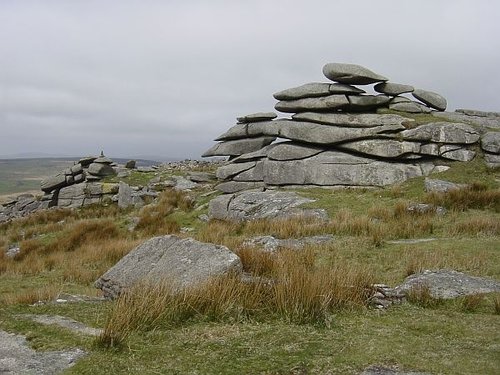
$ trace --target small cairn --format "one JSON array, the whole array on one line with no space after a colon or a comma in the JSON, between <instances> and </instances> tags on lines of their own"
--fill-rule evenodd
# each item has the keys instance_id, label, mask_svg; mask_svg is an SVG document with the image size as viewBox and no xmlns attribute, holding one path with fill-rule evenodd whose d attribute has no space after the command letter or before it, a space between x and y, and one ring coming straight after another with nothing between
<instances>
[{"instance_id":1,"label":"small cairn","mask_svg":"<svg viewBox=\"0 0 500 375\"><path fill-rule=\"evenodd\" d=\"M472 146L480 140L480 134L472 126L459 122L444 121L436 116L436 121L422 125L405 115L409 113L427 113L438 114L446 109L447 101L443 96L433 92L414 88L410 85L389 82L387 78L359 65L331 63L323 67L324 76L334 82L312 82L275 93L276 110L289 114L292 118L278 118L276 113L255 113L237 118L237 123L226 132L215 139L219 142L204 153L202 157L227 156L230 160L217 170L217 177L221 182L217 188L224 193L233 193L244 190L269 186L343 186L380 187L402 182L409 178L428 175L448 168L439 162L443 160L470 161L477 155ZM353 85L372 85L378 95L370 95L363 89Z\"/></svg>"}]
</instances>

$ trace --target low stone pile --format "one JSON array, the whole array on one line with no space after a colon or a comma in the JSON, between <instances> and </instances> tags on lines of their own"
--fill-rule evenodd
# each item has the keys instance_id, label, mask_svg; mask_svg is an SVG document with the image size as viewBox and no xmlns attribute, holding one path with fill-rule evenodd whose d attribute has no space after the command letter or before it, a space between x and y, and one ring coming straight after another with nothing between
<instances>
[{"instance_id":1,"label":"low stone pile","mask_svg":"<svg viewBox=\"0 0 500 375\"><path fill-rule=\"evenodd\" d=\"M297 185L334 186L384 186L402 182L411 177L426 176L434 172L446 170L446 166L440 165L442 160L471 161L476 155L475 145L480 139L481 133L469 124L440 119L421 125L411 118L405 117L405 113L431 113L437 115L446 109L446 99L438 94L391 82L386 78L358 65L336 63L324 65L323 74L335 83L311 83L278 92L273 96L280 101L274 106L278 111L292 113L291 118L278 118L275 113L257 113L237 118L237 124L215 139L218 143L204 153L203 157L228 156L231 161L217 170L217 177L222 182L217 188L226 193L267 186L293 186ZM498 139L498 133L493 131L493 135L484 136L482 143L485 151L498 158L498 148L490 138ZM364 90L351 85L365 85L377 83L373 88L381 95L367 95ZM398 113L377 113L381 108L392 109ZM415 100L402 95L410 92Z\"/></svg>"}]
</instances>

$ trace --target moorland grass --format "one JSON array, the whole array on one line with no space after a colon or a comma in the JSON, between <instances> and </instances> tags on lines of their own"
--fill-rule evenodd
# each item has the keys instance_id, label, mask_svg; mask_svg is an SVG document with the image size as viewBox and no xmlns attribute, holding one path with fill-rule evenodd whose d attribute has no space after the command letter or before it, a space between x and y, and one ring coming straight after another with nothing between
<instances>
[{"instance_id":1,"label":"moorland grass","mask_svg":"<svg viewBox=\"0 0 500 375\"><path fill-rule=\"evenodd\" d=\"M208 199L191 194L164 192L157 203L142 209L119 210L116 206L90 207L80 210L55 210L0 226L0 245L5 249L12 243L22 244L21 255L12 260L0 252L0 328L29 335L33 347L44 349L59 349L78 345L90 353L67 372L76 374L89 373L263 373L357 373L372 364L397 365L404 369L450 374L493 373L498 366L497 352L500 300L497 294L476 298L468 297L452 302L433 301L423 292L414 296L413 302L381 313L366 307L368 285L374 281L396 286L408 275L425 269L448 268L479 276L500 278L498 212L497 205L498 175L473 162L454 166L439 177L459 183L475 183L468 190L440 196L425 194L422 179L414 179L393 188L372 190L299 190L299 194L318 200L309 206L326 208L331 218L325 223L296 218L292 220L265 220L249 223L201 222L196 217L207 210L195 210ZM180 231L180 225L194 228L190 235L201 241L225 245L239 255L252 283L229 275L179 294L169 285L139 285L115 301L101 304L29 305L40 300L51 300L60 292L94 294L93 281L129 251L150 236ZM48 313L68 316L96 327L105 327L105 334L96 342L61 330L19 320L16 316L24 313ZM333 242L317 246L308 245L301 251L282 249L273 254L243 245L246 238L259 235L273 235L279 238L300 237L325 233L334 235ZM407 211L410 204L421 202L444 206L449 210L444 216ZM434 241L410 244L387 242L394 239L430 238ZM134 216L150 224L134 229L126 228Z\"/></svg>"}]
</instances>

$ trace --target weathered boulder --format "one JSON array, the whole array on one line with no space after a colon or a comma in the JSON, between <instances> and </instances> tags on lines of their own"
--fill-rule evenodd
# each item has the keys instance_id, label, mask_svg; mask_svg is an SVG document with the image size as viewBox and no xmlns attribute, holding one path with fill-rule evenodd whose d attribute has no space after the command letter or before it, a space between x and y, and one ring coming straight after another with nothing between
<instances>
[{"instance_id":1,"label":"weathered boulder","mask_svg":"<svg viewBox=\"0 0 500 375\"><path fill-rule=\"evenodd\" d=\"M440 192L440 193L458 189L465 187L466 185L461 184L457 184L452 182L436 179L434 179L426 178L424 182L425 191L428 192Z\"/></svg>"},{"instance_id":2,"label":"weathered boulder","mask_svg":"<svg viewBox=\"0 0 500 375\"><path fill-rule=\"evenodd\" d=\"M499 168L500 166L500 155L495 154L491 154L485 153L484 157L486 164L488 168Z\"/></svg>"},{"instance_id":3,"label":"weathered boulder","mask_svg":"<svg viewBox=\"0 0 500 375\"><path fill-rule=\"evenodd\" d=\"M256 163L255 161L249 161L251 162L233 163L229 164L219 167L216 172L216 177L221 180L225 180L240 173L249 169L255 167Z\"/></svg>"},{"instance_id":4,"label":"weathered boulder","mask_svg":"<svg viewBox=\"0 0 500 375\"><path fill-rule=\"evenodd\" d=\"M257 138L252 138L222 142L215 145L205 152L201 157L220 156L237 156L258 150L274 141L276 137L255 137Z\"/></svg>"},{"instance_id":5,"label":"weathered boulder","mask_svg":"<svg viewBox=\"0 0 500 375\"><path fill-rule=\"evenodd\" d=\"M0 369L1 373L6 375L25 374L38 374L45 375L62 373L66 369L74 365L78 360L87 354L81 349L69 349L58 351L38 351L32 348L28 339L24 336L11 333L0 330Z\"/></svg>"},{"instance_id":6,"label":"weathered boulder","mask_svg":"<svg viewBox=\"0 0 500 375\"><path fill-rule=\"evenodd\" d=\"M377 96L371 95L347 96L349 103L349 109L353 111L366 111L378 107L385 106L390 102L390 97L382 94Z\"/></svg>"},{"instance_id":7,"label":"weathered boulder","mask_svg":"<svg viewBox=\"0 0 500 375\"><path fill-rule=\"evenodd\" d=\"M216 176L214 173L206 172L205 172L192 171L188 173L187 178L192 181L198 183L205 183L212 182L216 180Z\"/></svg>"},{"instance_id":8,"label":"weathered boulder","mask_svg":"<svg viewBox=\"0 0 500 375\"><path fill-rule=\"evenodd\" d=\"M78 163L84 168L86 168L93 162L98 158L94 156L86 156L88 157L84 157L80 159L79 159Z\"/></svg>"},{"instance_id":9,"label":"weathered boulder","mask_svg":"<svg viewBox=\"0 0 500 375\"><path fill-rule=\"evenodd\" d=\"M200 242L190 238L182 238L171 235L155 237L148 240L134 249L104 274L95 282L95 286L103 291L104 297L111 299L118 297L125 290L141 282L156 284L167 283L175 290L198 285L206 281L210 278L231 272L241 273L242 265L239 257L224 246Z\"/></svg>"},{"instance_id":10,"label":"weathered boulder","mask_svg":"<svg viewBox=\"0 0 500 375\"><path fill-rule=\"evenodd\" d=\"M404 126L395 124L391 125L385 125L369 128L359 128L337 127L326 125L307 122L289 121L282 120L276 128L277 132L276 136L296 141L322 145L335 144L340 142L373 136L404 129Z\"/></svg>"},{"instance_id":11,"label":"weathered boulder","mask_svg":"<svg viewBox=\"0 0 500 375\"><path fill-rule=\"evenodd\" d=\"M270 191L246 191L242 193L223 195L212 199L209 204L209 218L214 219L239 221L248 220L284 218L304 216L325 220L328 216L324 210L310 209L305 209L298 207L304 204L314 201L307 198L301 197L297 194L292 192Z\"/></svg>"},{"instance_id":12,"label":"weathered boulder","mask_svg":"<svg viewBox=\"0 0 500 375\"><path fill-rule=\"evenodd\" d=\"M480 294L496 292L500 292L500 281L492 279L470 276L466 274L452 270L441 269L439 270L427 270L421 273L408 276L403 283L395 288L396 291L404 292L408 293L411 289L424 287L428 288L432 298L450 299L468 295Z\"/></svg>"},{"instance_id":13,"label":"weathered boulder","mask_svg":"<svg viewBox=\"0 0 500 375\"><path fill-rule=\"evenodd\" d=\"M89 165L88 169L88 173L93 175L96 176L101 177L110 176L115 174L115 171L112 166L108 163L93 162L93 163Z\"/></svg>"},{"instance_id":14,"label":"weathered boulder","mask_svg":"<svg viewBox=\"0 0 500 375\"><path fill-rule=\"evenodd\" d=\"M354 64L336 63L328 63L323 68L323 74L330 80L342 83L351 84L357 84L364 85L384 81L388 81L388 78L375 73L372 71L359 65Z\"/></svg>"},{"instance_id":15,"label":"weathered boulder","mask_svg":"<svg viewBox=\"0 0 500 375\"><path fill-rule=\"evenodd\" d=\"M415 120L398 115L390 114L355 113L325 113L303 112L304 113L293 114L292 119L300 121L306 121L328 125L333 125L343 127L354 127L367 128L388 125L399 125L401 130L405 126L412 126L415 122Z\"/></svg>"},{"instance_id":16,"label":"weathered boulder","mask_svg":"<svg viewBox=\"0 0 500 375\"><path fill-rule=\"evenodd\" d=\"M48 193L61 187L66 185L66 178L64 174L57 174L57 175L49 177L45 179L41 182L41 190L47 193Z\"/></svg>"},{"instance_id":17,"label":"weathered boulder","mask_svg":"<svg viewBox=\"0 0 500 375\"><path fill-rule=\"evenodd\" d=\"M313 82L314 83L309 83L296 87L287 89L273 94L273 97L278 100L292 100L304 98L308 98L326 96L333 94L350 94L354 95L364 93L365 91L350 85L340 84L321 83Z\"/></svg>"},{"instance_id":18,"label":"weathered boulder","mask_svg":"<svg viewBox=\"0 0 500 375\"><path fill-rule=\"evenodd\" d=\"M266 121L271 120L277 117L277 114L273 112L260 112L256 113L250 114L243 116L237 118L238 123L250 123L255 122Z\"/></svg>"},{"instance_id":19,"label":"weathered boulder","mask_svg":"<svg viewBox=\"0 0 500 375\"><path fill-rule=\"evenodd\" d=\"M386 162L352 155L338 151L326 151L312 157L300 160L281 161L265 160L264 165L264 183L271 185L307 185L330 186L385 186L405 181L409 178L423 176L431 172L434 166L425 163L417 164Z\"/></svg>"},{"instance_id":20,"label":"weathered boulder","mask_svg":"<svg viewBox=\"0 0 500 375\"><path fill-rule=\"evenodd\" d=\"M275 109L281 112L291 113L307 111L322 111L344 109L349 106L349 102L346 96L342 95L335 94L332 95L314 98L306 98L293 100L283 101L278 102L275 106Z\"/></svg>"},{"instance_id":21,"label":"weathered boulder","mask_svg":"<svg viewBox=\"0 0 500 375\"><path fill-rule=\"evenodd\" d=\"M249 182L255 182L262 181L264 177L264 161L260 161L256 162L255 166L247 170L240 173L233 178L234 181Z\"/></svg>"},{"instance_id":22,"label":"weathered boulder","mask_svg":"<svg viewBox=\"0 0 500 375\"><path fill-rule=\"evenodd\" d=\"M276 145L267 153L267 157L272 160L298 160L308 158L312 156L316 155L324 151L324 148L317 146L311 145L299 144L291 142L284 142Z\"/></svg>"},{"instance_id":23,"label":"weathered boulder","mask_svg":"<svg viewBox=\"0 0 500 375\"><path fill-rule=\"evenodd\" d=\"M262 189L265 186L263 182L244 182L232 181L228 181L217 185L216 188L219 191L226 194L230 194L240 192L246 190Z\"/></svg>"},{"instance_id":24,"label":"weathered boulder","mask_svg":"<svg viewBox=\"0 0 500 375\"><path fill-rule=\"evenodd\" d=\"M182 176L171 176L169 180L173 181L173 186L174 190L183 191L188 191L195 188L198 184Z\"/></svg>"},{"instance_id":25,"label":"weathered boulder","mask_svg":"<svg viewBox=\"0 0 500 375\"><path fill-rule=\"evenodd\" d=\"M119 182L118 199L118 207L123 208L127 208L131 206L134 206L135 204L133 197L133 191L129 185L122 181Z\"/></svg>"},{"instance_id":26,"label":"weathered boulder","mask_svg":"<svg viewBox=\"0 0 500 375\"><path fill-rule=\"evenodd\" d=\"M470 126L462 123L438 122L421 125L416 128L402 131L398 136L405 140L427 141L443 143L460 144L472 144L478 141L480 136L476 130Z\"/></svg>"},{"instance_id":27,"label":"weathered boulder","mask_svg":"<svg viewBox=\"0 0 500 375\"><path fill-rule=\"evenodd\" d=\"M426 106L416 102L410 101L400 101L398 102L393 102L389 104L389 109L402 112L413 113L430 113L431 109Z\"/></svg>"},{"instance_id":28,"label":"weathered boulder","mask_svg":"<svg viewBox=\"0 0 500 375\"><path fill-rule=\"evenodd\" d=\"M308 237L304 237L296 239L291 238L285 239L280 239L273 236L260 236L251 238L247 240L243 243L244 246L257 247L262 247L266 251L270 252L274 252L282 248L298 250L302 248L307 245L320 245L325 244L330 242L335 238L331 235L318 235L316 236Z\"/></svg>"},{"instance_id":29,"label":"weathered boulder","mask_svg":"<svg viewBox=\"0 0 500 375\"><path fill-rule=\"evenodd\" d=\"M377 92L382 93L393 96L396 96L405 93L409 93L414 91L414 87L410 85L400 84L389 82L385 82L383 83L379 83L374 86L374 90Z\"/></svg>"},{"instance_id":30,"label":"weathered boulder","mask_svg":"<svg viewBox=\"0 0 500 375\"><path fill-rule=\"evenodd\" d=\"M429 106L440 111L445 111L447 106L447 102L444 97L436 93L419 89L415 89L412 93L414 97Z\"/></svg>"},{"instance_id":31,"label":"weathered boulder","mask_svg":"<svg viewBox=\"0 0 500 375\"><path fill-rule=\"evenodd\" d=\"M500 132L486 132L481 138L481 148L485 151L495 154L500 154Z\"/></svg>"},{"instance_id":32,"label":"weathered boulder","mask_svg":"<svg viewBox=\"0 0 500 375\"><path fill-rule=\"evenodd\" d=\"M136 161L134 160L130 160L126 162L125 167L127 169L135 169L136 167Z\"/></svg>"},{"instance_id":33,"label":"weathered boulder","mask_svg":"<svg viewBox=\"0 0 500 375\"><path fill-rule=\"evenodd\" d=\"M403 155L412 153L415 154L420 154L421 143L415 142L393 140L391 139L370 139L368 140L362 140L343 143L337 147L343 150L353 151L369 155L387 158L395 158Z\"/></svg>"}]
</instances>

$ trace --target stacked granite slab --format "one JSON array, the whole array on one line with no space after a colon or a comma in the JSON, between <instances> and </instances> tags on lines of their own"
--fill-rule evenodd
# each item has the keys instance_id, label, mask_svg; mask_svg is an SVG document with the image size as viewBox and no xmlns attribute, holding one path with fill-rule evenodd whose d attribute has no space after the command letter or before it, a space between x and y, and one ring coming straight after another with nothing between
<instances>
[{"instance_id":1,"label":"stacked granite slab","mask_svg":"<svg viewBox=\"0 0 500 375\"><path fill-rule=\"evenodd\" d=\"M217 170L217 176L220 181L219 190L228 193L266 186L358 186L363 187L392 185L413 177L424 176L448 168L440 164L444 160L469 161L476 157L474 147L481 135L471 126L460 122L438 121L421 125L404 114L445 111L447 102L441 95L406 85L389 82L387 78L358 65L333 63L325 65L323 73L331 82L309 83L273 94L278 101L275 107L278 111L292 114L290 118L277 118L276 113L257 113L237 118L237 123L226 132L216 138L217 144L204 153L202 157L229 156L229 162ZM375 84L373 89L381 95L368 95L365 90L353 85L368 85ZM381 107L395 110L388 113L376 113ZM412 93L414 100L401 95Z\"/></svg>"},{"instance_id":2,"label":"stacked granite slab","mask_svg":"<svg viewBox=\"0 0 500 375\"><path fill-rule=\"evenodd\" d=\"M105 194L116 194L118 187L107 187L99 182L102 178L116 174L116 164L102 153L99 157L93 156L85 157L74 163L72 167L66 169L57 174L46 179L41 182L41 190L46 194L42 197L42 201L46 201L48 207L58 206L59 207L78 207L95 203L101 202Z\"/></svg>"}]
</instances>

